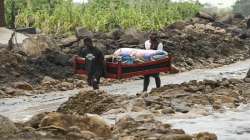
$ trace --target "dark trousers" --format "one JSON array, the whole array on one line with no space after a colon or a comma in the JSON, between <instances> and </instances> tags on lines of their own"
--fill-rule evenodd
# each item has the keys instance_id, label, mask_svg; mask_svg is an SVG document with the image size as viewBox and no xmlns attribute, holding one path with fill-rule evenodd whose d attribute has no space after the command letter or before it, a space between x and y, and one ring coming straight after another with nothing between
<instances>
[{"instance_id":1,"label":"dark trousers","mask_svg":"<svg viewBox=\"0 0 250 140\"><path fill-rule=\"evenodd\" d=\"M144 92L148 90L148 88L150 81L150 77L154 77L155 79L156 86L158 89L161 85L161 82L159 74L160 73L156 74L148 75L144 76L144 85L143 90Z\"/></svg>"},{"instance_id":2,"label":"dark trousers","mask_svg":"<svg viewBox=\"0 0 250 140\"><path fill-rule=\"evenodd\" d=\"M99 89L99 86L101 75L97 73L93 74L88 74L88 80L87 78L88 85L93 87L94 91L95 90Z\"/></svg>"}]
</instances>

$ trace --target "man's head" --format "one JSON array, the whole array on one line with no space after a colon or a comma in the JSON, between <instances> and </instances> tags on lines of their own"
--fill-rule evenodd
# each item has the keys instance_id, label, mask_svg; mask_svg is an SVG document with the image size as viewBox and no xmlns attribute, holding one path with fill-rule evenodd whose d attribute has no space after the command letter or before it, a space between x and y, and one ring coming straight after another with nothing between
<instances>
[{"instance_id":1,"label":"man's head","mask_svg":"<svg viewBox=\"0 0 250 140\"><path fill-rule=\"evenodd\" d=\"M93 47L93 43L91 38L90 37L86 37L85 39L84 37L84 45L89 48L92 47Z\"/></svg>"},{"instance_id":2,"label":"man's head","mask_svg":"<svg viewBox=\"0 0 250 140\"><path fill-rule=\"evenodd\" d=\"M157 39L157 33L156 32L152 32L151 34L150 32L149 39L152 41L156 41Z\"/></svg>"}]
</instances>

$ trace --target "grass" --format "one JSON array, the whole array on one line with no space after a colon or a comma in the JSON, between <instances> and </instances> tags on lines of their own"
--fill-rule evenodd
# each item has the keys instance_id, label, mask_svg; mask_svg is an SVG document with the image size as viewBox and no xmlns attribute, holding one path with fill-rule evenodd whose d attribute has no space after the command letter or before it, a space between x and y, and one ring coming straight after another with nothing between
<instances>
[{"instance_id":1,"label":"grass","mask_svg":"<svg viewBox=\"0 0 250 140\"><path fill-rule=\"evenodd\" d=\"M23 0L16 0L16 11L18 11L16 15L16 27L27 27L31 26L36 27L40 29L45 33L50 34L61 34L68 33L73 31L75 27L79 26L83 26L93 31L102 31L106 32L111 30L117 26L120 26L126 29L131 27L135 28L139 30L157 30L172 23L176 21L181 20L192 17L196 13L200 10L201 6L198 4L185 2L183 3L173 3L166 0L93 0L88 3L84 4L75 4L70 0L27 0L28 2L23 2ZM7 4L6 9L7 7L6 14L7 22L10 26L11 22L12 0L5 0Z\"/></svg>"}]
</instances>

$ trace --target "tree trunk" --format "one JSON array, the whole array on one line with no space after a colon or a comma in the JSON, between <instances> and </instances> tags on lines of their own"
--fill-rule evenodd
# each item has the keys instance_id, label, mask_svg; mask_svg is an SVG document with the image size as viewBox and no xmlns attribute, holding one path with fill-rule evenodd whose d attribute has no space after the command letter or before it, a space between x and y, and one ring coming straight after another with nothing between
<instances>
[{"instance_id":1,"label":"tree trunk","mask_svg":"<svg viewBox=\"0 0 250 140\"><path fill-rule=\"evenodd\" d=\"M5 14L4 9L4 0L0 0L0 27L3 27L5 24L5 19L4 12Z\"/></svg>"}]
</instances>

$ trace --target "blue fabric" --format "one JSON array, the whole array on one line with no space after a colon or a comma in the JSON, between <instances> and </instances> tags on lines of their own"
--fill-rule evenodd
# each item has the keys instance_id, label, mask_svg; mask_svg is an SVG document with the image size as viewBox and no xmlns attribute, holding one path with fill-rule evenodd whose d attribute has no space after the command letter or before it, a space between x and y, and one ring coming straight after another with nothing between
<instances>
[{"instance_id":1,"label":"blue fabric","mask_svg":"<svg viewBox=\"0 0 250 140\"><path fill-rule=\"evenodd\" d=\"M134 60L131 56L127 55L123 55L122 58L122 62L128 64L133 64L134 62Z\"/></svg>"}]
</instances>

